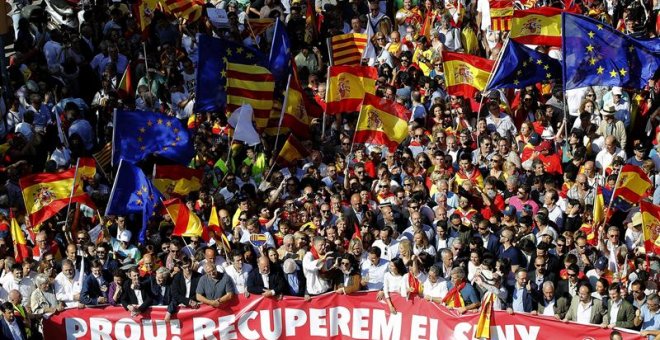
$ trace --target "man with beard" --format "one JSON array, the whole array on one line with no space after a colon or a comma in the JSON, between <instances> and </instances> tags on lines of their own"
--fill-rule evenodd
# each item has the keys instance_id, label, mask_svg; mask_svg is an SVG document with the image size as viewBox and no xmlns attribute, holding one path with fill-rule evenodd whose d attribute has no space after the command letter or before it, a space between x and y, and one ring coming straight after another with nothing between
<instances>
[{"instance_id":1,"label":"man with beard","mask_svg":"<svg viewBox=\"0 0 660 340\"><path fill-rule=\"evenodd\" d=\"M323 275L328 269L326 255L326 239L320 236L316 236L313 240L311 249L305 255L303 259L303 269L307 285L307 293L311 296L320 295L330 290L330 283Z\"/></svg>"},{"instance_id":2,"label":"man with beard","mask_svg":"<svg viewBox=\"0 0 660 340\"><path fill-rule=\"evenodd\" d=\"M79 279L82 274L76 270L71 260L65 258L62 262L62 272L57 275L54 280L54 289L57 300L65 303L66 307L76 307L80 305L80 294L82 287L82 281Z\"/></svg>"}]
</instances>

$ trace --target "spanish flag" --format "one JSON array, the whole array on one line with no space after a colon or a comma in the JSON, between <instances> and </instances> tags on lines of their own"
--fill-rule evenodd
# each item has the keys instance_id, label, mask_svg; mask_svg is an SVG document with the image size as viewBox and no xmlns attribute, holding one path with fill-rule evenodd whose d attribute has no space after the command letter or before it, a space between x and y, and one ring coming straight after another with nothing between
<instances>
[{"instance_id":1,"label":"spanish flag","mask_svg":"<svg viewBox=\"0 0 660 340\"><path fill-rule=\"evenodd\" d=\"M605 221L605 215L606 205L610 202L605 202L605 198L603 194L603 190L601 186L597 186L597 192L596 196L594 200L593 209L593 224L597 224L601 223ZM591 236L597 241L597 237ZM589 235L588 236L589 239Z\"/></svg>"},{"instance_id":2,"label":"spanish flag","mask_svg":"<svg viewBox=\"0 0 660 340\"><path fill-rule=\"evenodd\" d=\"M511 21L511 28L510 37L517 42L524 44L557 46L561 47L561 16L562 10L557 8L547 7L541 7L526 10L514 11Z\"/></svg>"},{"instance_id":3,"label":"spanish flag","mask_svg":"<svg viewBox=\"0 0 660 340\"><path fill-rule=\"evenodd\" d=\"M74 190L72 190L74 185L76 168L69 168L71 169L58 173L42 173L25 176L18 181L21 188L26 210L29 215L31 225L35 226L43 222L56 214L70 203L82 203L94 207L94 204L89 197L83 190L83 184L77 183Z\"/></svg>"},{"instance_id":4,"label":"spanish flag","mask_svg":"<svg viewBox=\"0 0 660 340\"><path fill-rule=\"evenodd\" d=\"M358 111L363 98L366 93L374 94L375 90L375 84L378 74L376 68L365 66L330 66L329 70L328 87L326 93L326 113L331 114L335 114L343 112L351 112Z\"/></svg>"},{"instance_id":5,"label":"spanish flag","mask_svg":"<svg viewBox=\"0 0 660 340\"><path fill-rule=\"evenodd\" d=\"M17 263L22 263L24 259L29 258L30 255L25 236L22 230L14 216L12 211L10 209L10 217L11 221L10 234L13 242L14 248L14 252L15 258Z\"/></svg>"},{"instance_id":6,"label":"spanish flag","mask_svg":"<svg viewBox=\"0 0 660 340\"><path fill-rule=\"evenodd\" d=\"M492 325L492 321L494 306L494 302L496 298L495 294L491 292L485 292L480 313L478 321L476 328L474 337L478 339L483 339L481 338L489 339L491 338L490 327Z\"/></svg>"},{"instance_id":7,"label":"spanish flag","mask_svg":"<svg viewBox=\"0 0 660 340\"><path fill-rule=\"evenodd\" d=\"M489 0L491 21L491 29L495 31L509 31L511 28L511 18L514 12L513 4L513 0Z\"/></svg>"},{"instance_id":8,"label":"spanish flag","mask_svg":"<svg viewBox=\"0 0 660 340\"><path fill-rule=\"evenodd\" d=\"M132 63L128 63L128 64L117 88L120 98L135 98L135 94L134 81L132 71Z\"/></svg>"},{"instance_id":9,"label":"spanish flag","mask_svg":"<svg viewBox=\"0 0 660 340\"><path fill-rule=\"evenodd\" d=\"M455 286L449 290L447 294L443 300L443 302L447 307L452 308L457 308L464 307L465 303L461 295L460 296L460 291L466 286L466 282L464 281L457 286Z\"/></svg>"},{"instance_id":10,"label":"spanish flag","mask_svg":"<svg viewBox=\"0 0 660 340\"><path fill-rule=\"evenodd\" d=\"M640 204L640 210L642 214L642 221L644 242L644 246L647 253L660 254L660 207L649 202L643 201Z\"/></svg>"},{"instance_id":11,"label":"spanish flag","mask_svg":"<svg viewBox=\"0 0 660 340\"><path fill-rule=\"evenodd\" d=\"M483 91L487 83L494 66L495 62L487 59L459 53L447 52L443 52L443 61L444 71L448 93L458 96L463 96L467 98L473 98L476 91Z\"/></svg>"},{"instance_id":12,"label":"spanish flag","mask_svg":"<svg viewBox=\"0 0 660 340\"><path fill-rule=\"evenodd\" d=\"M367 35L363 33L351 33L347 34L343 34L334 36L330 38L331 60L331 65L339 66L340 65L360 65L360 64L364 50L367 44Z\"/></svg>"},{"instance_id":13,"label":"spanish flag","mask_svg":"<svg viewBox=\"0 0 660 340\"><path fill-rule=\"evenodd\" d=\"M195 236L200 238L204 232L202 223L199 217L194 213L189 210L185 203L183 203L180 199L176 198L162 202L175 225L174 229L172 232L172 236L191 237Z\"/></svg>"},{"instance_id":14,"label":"spanish flag","mask_svg":"<svg viewBox=\"0 0 660 340\"><path fill-rule=\"evenodd\" d=\"M634 165L628 164L622 167L617 188L615 194L632 203L639 202L642 198L647 196L647 191L652 187L652 183L647 174L640 168Z\"/></svg>"},{"instance_id":15,"label":"spanish flag","mask_svg":"<svg viewBox=\"0 0 660 340\"><path fill-rule=\"evenodd\" d=\"M266 128L261 131L269 136L275 136L279 134L285 134L289 132L288 126L280 125L280 121L282 118L283 111L282 113L283 102L285 98L273 98L273 104L268 121Z\"/></svg>"},{"instance_id":16,"label":"spanish flag","mask_svg":"<svg viewBox=\"0 0 660 340\"><path fill-rule=\"evenodd\" d=\"M198 191L201 189L201 184L203 176L203 170L199 169L193 169L178 165L154 165L154 174L152 182L157 189L162 193L165 198L169 198L172 196L177 196L181 197L187 195L191 192Z\"/></svg>"},{"instance_id":17,"label":"spanish flag","mask_svg":"<svg viewBox=\"0 0 660 340\"><path fill-rule=\"evenodd\" d=\"M79 157L77 163L77 180L87 180L91 179L95 176L97 171L96 164L96 160L92 157Z\"/></svg>"},{"instance_id":18,"label":"spanish flag","mask_svg":"<svg viewBox=\"0 0 660 340\"><path fill-rule=\"evenodd\" d=\"M398 146L408 135L408 124L411 114L404 106L377 96L372 94L365 94L357 124L353 142L360 143L368 143L388 146L391 151L395 150Z\"/></svg>"},{"instance_id":19,"label":"spanish flag","mask_svg":"<svg viewBox=\"0 0 660 340\"><path fill-rule=\"evenodd\" d=\"M276 163L285 166L293 165L299 160L306 158L309 154L309 151L291 134L290 134L279 153L276 159Z\"/></svg>"},{"instance_id":20,"label":"spanish flag","mask_svg":"<svg viewBox=\"0 0 660 340\"><path fill-rule=\"evenodd\" d=\"M231 251L231 245L226 235L225 234L224 229L219 219L215 205L213 203L208 223L208 227L214 232L214 239L217 240L219 239L225 251L228 253Z\"/></svg>"},{"instance_id":21,"label":"spanish flag","mask_svg":"<svg viewBox=\"0 0 660 340\"><path fill-rule=\"evenodd\" d=\"M144 33L151 22L153 17L154 12L159 6L160 0L139 0L133 10L139 12L134 16L136 17L141 31Z\"/></svg>"},{"instance_id":22,"label":"spanish flag","mask_svg":"<svg viewBox=\"0 0 660 340\"><path fill-rule=\"evenodd\" d=\"M248 103L254 110L254 118L257 130L262 131L267 127L273 106L273 96L275 85L273 75L265 68L260 66L231 63L226 63L227 67L226 71L227 83L227 112L233 112L241 106Z\"/></svg>"}]
</instances>

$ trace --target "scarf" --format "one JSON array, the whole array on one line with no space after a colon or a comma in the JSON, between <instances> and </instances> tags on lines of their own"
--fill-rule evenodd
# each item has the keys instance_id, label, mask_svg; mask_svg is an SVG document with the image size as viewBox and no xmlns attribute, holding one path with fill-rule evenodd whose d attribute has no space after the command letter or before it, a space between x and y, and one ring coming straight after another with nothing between
<instances>
[{"instance_id":1,"label":"scarf","mask_svg":"<svg viewBox=\"0 0 660 340\"><path fill-rule=\"evenodd\" d=\"M314 260L316 260L320 259L320 256L314 246L312 246L311 248L310 246L310 251L312 255Z\"/></svg>"},{"instance_id":2,"label":"scarf","mask_svg":"<svg viewBox=\"0 0 660 340\"><path fill-rule=\"evenodd\" d=\"M456 308L466 306L461 295L460 296L460 291L466 286L466 282L462 281L461 283L449 290L446 296L443 300L443 303L448 307L452 307Z\"/></svg>"}]
</instances>

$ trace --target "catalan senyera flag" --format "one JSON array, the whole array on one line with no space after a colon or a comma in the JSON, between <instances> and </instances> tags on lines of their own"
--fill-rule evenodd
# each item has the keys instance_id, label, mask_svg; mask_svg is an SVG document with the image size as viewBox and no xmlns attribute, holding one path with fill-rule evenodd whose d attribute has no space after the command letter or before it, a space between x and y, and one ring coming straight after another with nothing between
<instances>
[{"instance_id":1,"label":"catalan senyera flag","mask_svg":"<svg viewBox=\"0 0 660 340\"><path fill-rule=\"evenodd\" d=\"M273 105L273 96L275 84L273 75L264 67L252 65L246 65L234 63L227 63L226 78L227 76L227 112L233 112L244 104L250 104L254 111L254 119L257 130L261 131L267 127Z\"/></svg>"},{"instance_id":2,"label":"catalan senyera flag","mask_svg":"<svg viewBox=\"0 0 660 340\"><path fill-rule=\"evenodd\" d=\"M514 12L513 1L511 0L489 0L491 21L491 29L497 31L509 31L511 28L511 18Z\"/></svg>"},{"instance_id":3,"label":"catalan senyera flag","mask_svg":"<svg viewBox=\"0 0 660 340\"><path fill-rule=\"evenodd\" d=\"M491 292L487 292L484 296L482 303L480 314L476 328L474 337L478 339L483 339L481 338L489 339L491 338L490 327L492 323L492 317L494 308L494 302L497 297Z\"/></svg>"},{"instance_id":4,"label":"catalan senyera flag","mask_svg":"<svg viewBox=\"0 0 660 340\"><path fill-rule=\"evenodd\" d=\"M459 96L463 96L467 98L472 98L477 91L483 91L487 83L495 63L494 61L461 53L443 52L443 61L444 71L448 93Z\"/></svg>"},{"instance_id":5,"label":"catalan senyera flag","mask_svg":"<svg viewBox=\"0 0 660 340\"><path fill-rule=\"evenodd\" d=\"M335 114L343 112L349 112L358 111L363 98L366 93L374 94L375 90L375 85L378 74L376 68L365 66L330 66L329 73L328 85L326 93L326 114Z\"/></svg>"},{"instance_id":6,"label":"catalan senyera flag","mask_svg":"<svg viewBox=\"0 0 660 340\"><path fill-rule=\"evenodd\" d=\"M191 236L201 237L203 233L203 226L201 220L195 213L190 211L186 205L180 199L176 198L162 202L166 210L166 211L170 216L175 226L172 232L172 236L193 237Z\"/></svg>"},{"instance_id":7,"label":"catalan senyera flag","mask_svg":"<svg viewBox=\"0 0 660 340\"><path fill-rule=\"evenodd\" d=\"M201 184L203 176L203 170L199 169L193 169L180 165L156 165L154 167L154 174L152 182L157 189L162 193L165 198L169 198L172 196L177 196L182 197L187 195L191 192L198 191L201 189Z\"/></svg>"},{"instance_id":8,"label":"catalan senyera flag","mask_svg":"<svg viewBox=\"0 0 660 340\"><path fill-rule=\"evenodd\" d=\"M511 25L510 38L522 44L561 46L561 16L562 10L557 8L547 7L541 7L526 10L514 11L511 21Z\"/></svg>"},{"instance_id":9,"label":"catalan senyera flag","mask_svg":"<svg viewBox=\"0 0 660 340\"><path fill-rule=\"evenodd\" d=\"M334 36L330 38L331 60L331 64L336 66L343 65L359 65L361 61L364 50L367 44L367 35L363 33L348 33Z\"/></svg>"},{"instance_id":10,"label":"catalan senyera flag","mask_svg":"<svg viewBox=\"0 0 660 340\"><path fill-rule=\"evenodd\" d=\"M269 28L275 25L275 18L252 18L247 20L247 25L250 32L253 36L258 36L265 32Z\"/></svg>"},{"instance_id":11,"label":"catalan senyera flag","mask_svg":"<svg viewBox=\"0 0 660 340\"><path fill-rule=\"evenodd\" d=\"M13 242L15 259L17 263L22 263L26 258L30 257L30 255L25 236L14 215L13 216L13 211L10 210L10 234Z\"/></svg>"},{"instance_id":12,"label":"catalan senyera flag","mask_svg":"<svg viewBox=\"0 0 660 340\"><path fill-rule=\"evenodd\" d=\"M29 215L30 223L34 226L43 222L54 215L70 203L82 203L94 207L94 204L89 197L83 190L82 184L78 183L71 194L75 179L75 168L72 168L59 173L41 173L25 176L18 181L21 188L26 210Z\"/></svg>"},{"instance_id":13,"label":"catalan senyera flag","mask_svg":"<svg viewBox=\"0 0 660 340\"><path fill-rule=\"evenodd\" d=\"M309 152L291 133L287 139L279 153L276 159L276 163L281 165L286 166L294 164L299 160L306 158L309 154Z\"/></svg>"},{"instance_id":14,"label":"catalan senyera flag","mask_svg":"<svg viewBox=\"0 0 660 340\"><path fill-rule=\"evenodd\" d=\"M394 151L398 146L408 135L408 124L411 114L404 106L372 94L365 94L356 128L354 138L354 142L359 143L369 143L387 146L389 150Z\"/></svg>"},{"instance_id":15,"label":"catalan senyera flag","mask_svg":"<svg viewBox=\"0 0 660 340\"><path fill-rule=\"evenodd\" d=\"M647 196L647 191L652 187L652 183L647 174L639 167L631 164L627 164L622 167L617 188L614 193L632 203L639 202L642 198Z\"/></svg>"},{"instance_id":16,"label":"catalan senyera flag","mask_svg":"<svg viewBox=\"0 0 660 340\"><path fill-rule=\"evenodd\" d=\"M191 23L197 20L202 16L204 9L204 1L200 0L162 0L165 5L164 7L172 14L176 17L184 20L188 23Z\"/></svg>"},{"instance_id":17,"label":"catalan senyera flag","mask_svg":"<svg viewBox=\"0 0 660 340\"><path fill-rule=\"evenodd\" d=\"M227 253L231 251L231 245L226 235L225 234L224 229L219 219L215 204L212 205L210 216L208 223L208 227L214 232L216 241L220 238L221 244Z\"/></svg>"},{"instance_id":18,"label":"catalan senyera flag","mask_svg":"<svg viewBox=\"0 0 660 340\"><path fill-rule=\"evenodd\" d=\"M647 253L660 254L660 207L649 202L643 201L640 204L640 210L642 214L642 221L644 242L644 246Z\"/></svg>"}]
</instances>

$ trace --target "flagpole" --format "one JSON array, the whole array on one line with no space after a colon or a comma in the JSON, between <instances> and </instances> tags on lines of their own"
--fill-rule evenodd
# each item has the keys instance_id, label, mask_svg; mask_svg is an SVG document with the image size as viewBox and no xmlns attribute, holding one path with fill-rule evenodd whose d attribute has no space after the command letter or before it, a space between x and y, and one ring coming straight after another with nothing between
<instances>
[{"instance_id":1,"label":"flagpole","mask_svg":"<svg viewBox=\"0 0 660 340\"><path fill-rule=\"evenodd\" d=\"M493 69L490 73L485 87L484 87L479 104L477 116L477 122L479 121L483 103L484 97L486 92L490 92L489 89L490 84L494 75L498 69L501 63L501 60L504 53L509 42L510 38L507 38L497 58Z\"/></svg>"},{"instance_id":2,"label":"flagpole","mask_svg":"<svg viewBox=\"0 0 660 340\"><path fill-rule=\"evenodd\" d=\"M603 226L606 225L609 219L609 213L615 197L616 191L620 183L620 177L622 172L620 168L618 173L616 182L610 198L610 201L606 210L606 211L603 222Z\"/></svg>"},{"instance_id":3,"label":"flagpole","mask_svg":"<svg viewBox=\"0 0 660 340\"><path fill-rule=\"evenodd\" d=\"M113 131L111 145L111 166L115 166L114 161L115 151L116 153L115 146L115 141L117 130L117 123L116 125L117 117L117 111L116 107L113 111Z\"/></svg>"},{"instance_id":4,"label":"flagpole","mask_svg":"<svg viewBox=\"0 0 660 340\"><path fill-rule=\"evenodd\" d=\"M348 170L350 166L349 162L349 158L352 153L354 145L354 141L356 136L358 125L359 125L362 113L362 109L361 108L359 113L354 133L353 134L349 151L348 155L346 157L346 170ZM364 96L361 105L362 106L364 101Z\"/></svg>"},{"instance_id":5,"label":"flagpole","mask_svg":"<svg viewBox=\"0 0 660 340\"><path fill-rule=\"evenodd\" d=\"M325 132L327 105L329 88L326 85L326 91L324 101L325 99L326 107L323 112L322 121L322 132L321 139L325 139ZM328 83L329 83L330 77L330 68L333 66L329 66L327 70L326 81Z\"/></svg>"},{"instance_id":6,"label":"flagpole","mask_svg":"<svg viewBox=\"0 0 660 340\"><path fill-rule=\"evenodd\" d=\"M68 226L68 218L70 213L73 195L74 195L76 186L78 169L79 169L79 166L80 156L77 160L76 167L75 169L73 182L70 195L65 218L65 226L66 230L65 233L65 237L69 235L70 229Z\"/></svg>"},{"instance_id":7,"label":"flagpole","mask_svg":"<svg viewBox=\"0 0 660 340\"><path fill-rule=\"evenodd\" d=\"M290 73L288 78L287 85L287 90L285 93L285 95L283 103L280 117L275 141L273 147L273 151L274 153L276 149L277 151L277 146L279 139L284 113L285 113L288 102L289 96L289 92L291 79L291 75Z\"/></svg>"}]
</instances>

